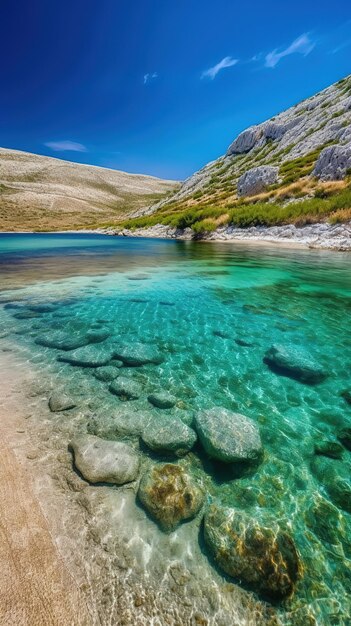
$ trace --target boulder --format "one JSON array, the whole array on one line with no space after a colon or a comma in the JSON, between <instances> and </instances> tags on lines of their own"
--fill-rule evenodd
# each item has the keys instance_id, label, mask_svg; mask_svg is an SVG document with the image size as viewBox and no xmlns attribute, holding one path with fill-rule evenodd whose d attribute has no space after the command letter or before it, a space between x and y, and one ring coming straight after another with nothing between
<instances>
[{"instance_id":1,"label":"boulder","mask_svg":"<svg viewBox=\"0 0 351 626\"><path fill-rule=\"evenodd\" d=\"M138 492L139 499L153 519L159 524L162 529L169 532L175 530L181 522L194 518L202 506L204 501L204 493L193 477L185 471L181 465L175 464L161 464L155 466L150 470L144 474L141 480Z\"/></svg>"},{"instance_id":2,"label":"boulder","mask_svg":"<svg viewBox=\"0 0 351 626\"><path fill-rule=\"evenodd\" d=\"M124 405L122 410L115 411L107 417L105 415L103 418L95 417L91 418L88 424L88 432L90 433L106 439L114 439L122 436L139 437L146 428L152 417L147 411L138 411L127 409Z\"/></svg>"},{"instance_id":3,"label":"boulder","mask_svg":"<svg viewBox=\"0 0 351 626\"><path fill-rule=\"evenodd\" d=\"M313 385L322 382L327 376L327 374L318 362L307 352L303 348L291 346L277 345L273 345L266 353L263 360L269 367L273 371L278 374L289 377L304 383Z\"/></svg>"},{"instance_id":4,"label":"boulder","mask_svg":"<svg viewBox=\"0 0 351 626\"><path fill-rule=\"evenodd\" d=\"M135 480L138 474L140 461L138 454L129 446L124 443L104 440L92 435L82 435L75 438L70 444L74 454L74 462L76 467L81 473L85 479L92 483L96 483L103 482L121 485Z\"/></svg>"},{"instance_id":5,"label":"boulder","mask_svg":"<svg viewBox=\"0 0 351 626\"><path fill-rule=\"evenodd\" d=\"M151 363L158 364L163 361L163 357L155 347L148 344L134 343L132 344L118 344L114 346L114 357L120 359L126 366L140 366Z\"/></svg>"},{"instance_id":6,"label":"boulder","mask_svg":"<svg viewBox=\"0 0 351 626\"><path fill-rule=\"evenodd\" d=\"M330 180L340 180L344 179L348 171L351 167L351 144L346 145L335 145L324 148L321 152L317 160L313 174L315 176L320 179L325 181Z\"/></svg>"},{"instance_id":7,"label":"boulder","mask_svg":"<svg viewBox=\"0 0 351 626\"><path fill-rule=\"evenodd\" d=\"M58 412L68 410L74 408L76 405L75 401L63 392L56 391L52 394L49 400L49 407L52 412Z\"/></svg>"},{"instance_id":8,"label":"boulder","mask_svg":"<svg viewBox=\"0 0 351 626\"><path fill-rule=\"evenodd\" d=\"M268 186L277 182L279 173L279 168L274 166L263 165L251 169L247 171L241 176L238 178L237 189L238 196L248 196L257 194L265 190Z\"/></svg>"},{"instance_id":9,"label":"boulder","mask_svg":"<svg viewBox=\"0 0 351 626\"><path fill-rule=\"evenodd\" d=\"M122 399L131 400L138 399L142 392L142 386L136 381L130 378L122 376L112 382L109 389L112 393L118 396Z\"/></svg>"},{"instance_id":10,"label":"boulder","mask_svg":"<svg viewBox=\"0 0 351 626\"><path fill-rule=\"evenodd\" d=\"M153 416L144 429L141 436L143 441L148 447L154 451L161 452L172 453L179 457L184 455L191 450L195 443L197 438L195 432L181 420L177 418L166 416L159 417Z\"/></svg>"},{"instance_id":11,"label":"boulder","mask_svg":"<svg viewBox=\"0 0 351 626\"><path fill-rule=\"evenodd\" d=\"M254 518L237 509L223 507L214 503L209 507L204 520L204 536L206 544L219 567L230 576L249 585L256 591L275 600L279 600L291 595L299 576L300 568L298 553L292 539L289 534L279 529L274 521L268 526L259 524Z\"/></svg>"},{"instance_id":12,"label":"boulder","mask_svg":"<svg viewBox=\"0 0 351 626\"><path fill-rule=\"evenodd\" d=\"M249 152L258 142L262 136L262 128L258 126L252 126L239 134L238 136L229 147L227 152L227 156Z\"/></svg>"},{"instance_id":13,"label":"boulder","mask_svg":"<svg viewBox=\"0 0 351 626\"><path fill-rule=\"evenodd\" d=\"M158 408L163 409L168 409L173 407L176 403L176 398L172 395L166 392L161 392L150 394L148 397L148 401L153 405Z\"/></svg>"},{"instance_id":14,"label":"boulder","mask_svg":"<svg viewBox=\"0 0 351 626\"><path fill-rule=\"evenodd\" d=\"M84 367L98 367L106 365L111 359L114 351L110 348L92 344L77 349L58 356L59 361L67 362L73 365Z\"/></svg>"},{"instance_id":15,"label":"boulder","mask_svg":"<svg viewBox=\"0 0 351 626\"><path fill-rule=\"evenodd\" d=\"M254 421L243 415L232 412L224 408L220 408L216 407L211 409L198 412L195 417L195 426L202 445L209 456L225 463L246 462L258 461L262 453L262 444L259 431Z\"/></svg>"},{"instance_id":16,"label":"boulder","mask_svg":"<svg viewBox=\"0 0 351 626\"><path fill-rule=\"evenodd\" d=\"M35 342L36 344L51 348L68 351L76 349L85 346L89 343L85 333L76 333L68 332L60 330L52 330L49 332L41 335L36 338Z\"/></svg>"},{"instance_id":17,"label":"boulder","mask_svg":"<svg viewBox=\"0 0 351 626\"><path fill-rule=\"evenodd\" d=\"M113 365L107 365L109 366L104 366L96 368L94 372L94 376L99 380L105 382L110 382L118 377L120 373L119 368Z\"/></svg>"}]
</instances>

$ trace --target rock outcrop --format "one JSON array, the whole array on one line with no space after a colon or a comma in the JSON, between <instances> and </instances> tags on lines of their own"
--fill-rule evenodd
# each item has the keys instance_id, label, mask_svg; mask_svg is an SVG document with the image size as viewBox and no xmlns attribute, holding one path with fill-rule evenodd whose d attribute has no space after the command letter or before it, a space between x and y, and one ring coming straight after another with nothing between
<instances>
[{"instance_id":1,"label":"rock outcrop","mask_svg":"<svg viewBox=\"0 0 351 626\"><path fill-rule=\"evenodd\" d=\"M257 194L266 189L268 186L277 182L279 173L279 168L275 166L270 166L267 165L263 166L259 166L246 171L243 175L238 178L237 189L238 196L248 196Z\"/></svg>"},{"instance_id":2,"label":"rock outcrop","mask_svg":"<svg viewBox=\"0 0 351 626\"><path fill-rule=\"evenodd\" d=\"M315 166L313 174L318 178L325 181L332 180L342 180L351 169L351 144L344 146L334 145L326 148L321 152Z\"/></svg>"}]
</instances>

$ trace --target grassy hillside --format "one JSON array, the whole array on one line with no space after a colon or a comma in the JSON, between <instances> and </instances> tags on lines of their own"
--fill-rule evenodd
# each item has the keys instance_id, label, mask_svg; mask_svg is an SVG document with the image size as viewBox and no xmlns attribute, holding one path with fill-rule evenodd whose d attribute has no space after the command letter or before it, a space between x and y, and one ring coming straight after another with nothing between
<instances>
[{"instance_id":1,"label":"grassy hillside","mask_svg":"<svg viewBox=\"0 0 351 626\"><path fill-rule=\"evenodd\" d=\"M314 169L319 156L324 149L330 146L351 146L351 75L316 95L271 119L240 134L228 149L227 154L206 166L187 180L173 197L157 204L136 219L125 220L123 226L131 229L150 226L160 223L179 228L191 227L196 235L215 230L219 226L232 224L241 228L255 225L304 224L327 220L334 222L351 220L351 174L347 171L341 180L320 180L314 174ZM238 193L238 179L251 169L261 165L278 167L278 179L276 183L269 185L259 193L242 197ZM253 137L252 143L245 147L242 140L247 134Z\"/></svg>"},{"instance_id":2,"label":"grassy hillside","mask_svg":"<svg viewBox=\"0 0 351 626\"><path fill-rule=\"evenodd\" d=\"M143 207L148 207L179 187L178 183L147 176L128 174L123 172L69 162L61 160L13 150L0 149L0 231L26 231L35 230L39 231L93 228L107 222L116 223Z\"/></svg>"}]
</instances>

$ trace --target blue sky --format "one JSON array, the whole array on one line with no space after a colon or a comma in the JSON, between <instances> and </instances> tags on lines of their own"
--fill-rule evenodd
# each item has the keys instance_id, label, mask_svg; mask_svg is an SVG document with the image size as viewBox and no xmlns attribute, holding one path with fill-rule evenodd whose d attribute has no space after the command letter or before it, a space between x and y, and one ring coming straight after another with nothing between
<instances>
[{"instance_id":1,"label":"blue sky","mask_svg":"<svg viewBox=\"0 0 351 626\"><path fill-rule=\"evenodd\" d=\"M349 0L309 0L250 2L195 0L69 0L18 0L14 2L2 2L0 9L0 145L76 161L181 180L223 153L239 131L252 124L270 117L351 72L351 6Z\"/></svg>"}]
</instances>

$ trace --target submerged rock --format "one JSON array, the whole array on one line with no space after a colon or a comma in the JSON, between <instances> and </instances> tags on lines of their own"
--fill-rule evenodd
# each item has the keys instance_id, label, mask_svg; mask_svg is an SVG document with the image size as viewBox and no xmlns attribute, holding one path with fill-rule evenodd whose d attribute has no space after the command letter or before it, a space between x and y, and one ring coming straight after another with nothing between
<instances>
[{"instance_id":1,"label":"submerged rock","mask_svg":"<svg viewBox=\"0 0 351 626\"><path fill-rule=\"evenodd\" d=\"M33 304L27 305L27 308L31 310L32 311L39 313L48 313L56 311L57 307L53 304L49 303L45 304Z\"/></svg>"},{"instance_id":2,"label":"submerged rock","mask_svg":"<svg viewBox=\"0 0 351 626\"><path fill-rule=\"evenodd\" d=\"M161 464L155 466L143 475L139 486L138 497L151 516L155 519L163 530L168 531L174 531L181 522L194 518L202 506L204 501L204 493L192 476L188 474L181 465L173 464Z\"/></svg>"},{"instance_id":3,"label":"submerged rock","mask_svg":"<svg viewBox=\"0 0 351 626\"><path fill-rule=\"evenodd\" d=\"M114 356L122 361L125 365L132 366L140 366L151 363L158 364L163 361L163 357L155 347L148 344L135 343L131 344L118 344L114 346Z\"/></svg>"},{"instance_id":4,"label":"submerged rock","mask_svg":"<svg viewBox=\"0 0 351 626\"><path fill-rule=\"evenodd\" d=\"M76 405L75 401L63 392L56 392L51 395L49 402L49 407L52 412L58 412L68 410L74 408Z\"/></svg>"},{"instance_id":5,"label":"submerged rock","mask_svg":"<svg viewBox=\"0 0 351 626\"><path fill-rule=\"evenodd\" d=\"M238 196L248 196L257 194L265 190L268 186L277 182L279 172L279 168L275 166L263 165L251 169L247 171L241 176L238 178L237 187Z\"/></svg>"},{"instance_id":6,"label":"submerged rock","mask_svg":"<svg viewBox=\"0 0 351 626\"><path fill-rule=\"evenodd\" d=\"M339 440L347 449L351 451L351 427L348 427L344 428L339 431L337 436Z\"/></svg>"},{"instance_id":7,"label":"submerged rock","mask_svg":"<svg viewBox=\"0 0 351 626\"><path fill-rule=\"evenodd\" d=\"M307 352L303 348L291 346L274 345L266 353L263 360L270 368L275 373L292 378L301 382L313 385L322 382L327 376L327 374L319 363Z\"/></svg>"},{"instance_id":8,"label":"submerged rock","mask_svg":"<svg viewBox=\"0 0 351 626\"><path fill-rule=\"evenodd\" d=\"M120 372L118 366L109 365L108 366L104 366L97 368L94 372L94 376L99 380L105 382L110 382L119 376Z\"/></svg>"},{"instance_id":9,"label":"submerged rock","mask_svg":"<svg viewBox=\"0 0 351 626\"><path fill-rule=\"evenodd\" d=\"M49 332L41 335L36 338L35 343L47 347L67 351L76 349L85 346L90 342L87 339L85 334L79 333L68 332L60 330L52 330Z\"/></svg>"},{"instance_id":10,"label":"submerged rock","mask_svg":"<svg viewBox=\"0 0 351 626\"><path fill-rule=\"evenodd\" d=\"M82 435L75 438L70 444L74 453L74 462L76 467L81 473L85 479L92 483L105 482L119 485L133 481L137 476L139 469L140 460L138 454L129 446L123 443L104 440L92 435Z\"/></svg>"},{"instance_id":11,"label":"submerged rock","mask_svg":"<svg viewBox=\"0 0 351 626\"><path fill-rule=\"evenodd\" d=\"M351 405L351 390L343 390L340 395L342 396L347 403Z\"/></svg>"},{"instance_id":12,"label":"submerged rock","mask_svg":"<svg viewBox=\"0 0 351 626\"><path fill-rule=\"evenodd\" d=\"M172 453L178 456L184 456L194 445L197 438L196 433L180 419L168 416L163 417L152 416L152 418L142 432L142 439L149 448L155 451Z\"/></svg>"},{"instance_id":13,"label":"submerged rock","mask_svg":"<svg viewBox=\"0 0 351 626\"><path fill-rule=\"evenodd\" d=\"M120 397L125 399L130 400L138 399L142 392L142 386L136 381L130 378L125 377L121 376L116 380L111 383L109 390L114 394Z\"/></svg>"},{"instance_id":14,"label":"submerged rock","mask_svg":"<svg viewBox=\"0 0 351 626\"><path fill-rule=\"evenodd\" d=\"M153 393L148 396L148 401L153 405L158 408L163 409L168 409L173 407L176 403L176 398L172 395L166 392L159 392L157 393Z\"/></svg>"},{"instance_id":15,"label":"submerged rock","mask_svg":"<svg viewBox=\"0 0 351 626\"><path fill-rule=\"evenodd\" d=\"M281 530L275 524L272 528L258 524L256 520L239 510L212 504L205 515L204 528L204 535L205 541L218 566L229 575L249 585L256 591L277 600L282 599L292 594L299 575L300 566L298 554L293 541L289 534Z\"/></svg>"},{"instance_id":16,"label":"submerged rock","mask_svg":"<svg viewBox=\"0 0 351 626\"><path fill-rule=\"evenodd\" d=\"M312 472L324 487L333 503L345 511L351 514L351 491L350 470L350 466L342 461L321 456L317 456L312 460L311 467Z\"/></svg>"},{"instance_id":17,"label":"submerged rock","mask_svg":"<svg viewBox=\"0 0 351 626\"><path fill-rule=\"evenodd\" d=\"M148 424L152 418L151 414L145 411L137 411L122 407L123 409L116 411L106 418L93 417L88 424L88 432L106 439L114 439L120 436L125 436L138 437L142 435L143 430L147 428Z\"/></svg>"},{"instance_id":18,"label":"submerged rock","mask_svg":"<svg viewBox=\"0 0 351 626\"><path fill-rule=\"evenodd\" d=\"M316 455L326 456L330 458L339 459L342 457L343 451L343 446L339 443L335 441L325 440L319 440L315 445L314 449Z\"/></svg>"},{"instance_id":19,"label":"submerged rock","mask_svg":"<svg viewBox=\"0 0 351 626\"><path fill-rule=\"evenodd\" d=\"M59 356L57 360L67 362L74 365L85 367L97 367L106 365L111 360L113 352L111 348L96 345L92 344L93 345L88 345Z\"/></svg>"},{"instance_id":20,"label":"submerged rock","mask_svg":"<svg viewBox=\"0 0 351 626\"><path fill-rule=\"evenodd\" d=\"M238 413L234 413L224 408L217 407L212 409L198 412L195 417L195 426L200 440L207 454L211 457L226 463L254 461L258 460L262 452L262 444L259 431L254 421L247 417Z\"/></svg>"}]
</instances>

